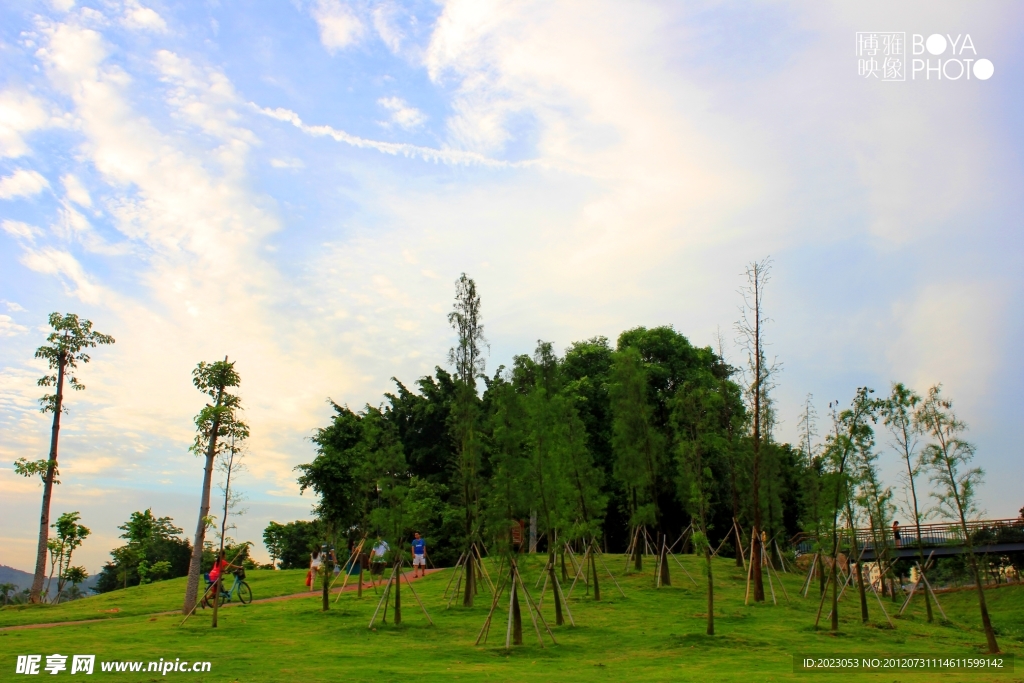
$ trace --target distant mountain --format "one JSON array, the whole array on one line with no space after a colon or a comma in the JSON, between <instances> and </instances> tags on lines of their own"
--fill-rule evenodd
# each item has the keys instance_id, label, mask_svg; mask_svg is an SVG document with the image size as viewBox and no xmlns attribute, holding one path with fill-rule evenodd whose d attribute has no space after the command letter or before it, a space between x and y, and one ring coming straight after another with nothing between
<instances>
[{"instance_id":1,"label":"distant mountain","mask_svg":"<svg viewBox=\"0 0 1024 683\"><path fill-rule=\"evenodd\" d=\"M0 565L0 584L7 583L11 583L17 586L19 591L25 589L30 588L32 583L33 574L26 572L4 565Z\"/></svg>"},{"instance_id":2,"label":"distant mountain","mask_svg":"<svg viewBox=\"0 0 1024 683\"><path fill-rule=\"evenodd\" d=\"M0 565L0 584L7 583L11 583L17 586L19 591L30 588L33 580L33 574L4 565ZM95 586L99 577L99 573L90 577L85 581L79 585L82 590L87 592Z\"/></svg>"}]
</instances>

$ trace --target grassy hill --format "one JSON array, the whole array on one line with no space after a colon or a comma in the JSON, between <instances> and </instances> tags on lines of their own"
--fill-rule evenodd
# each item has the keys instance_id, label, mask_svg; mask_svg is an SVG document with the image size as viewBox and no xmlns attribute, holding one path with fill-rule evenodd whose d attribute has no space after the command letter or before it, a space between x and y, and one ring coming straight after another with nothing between
<instances>
[{"instance_id":1,"label":"grassy hill","mask_svg":"<svg viewBox=\"0 0 1024 683\"><path fill-rule=\"evenodd\" d=\"M600 604L577 591L569 602L577 626L553 627L559 645L539 647L524 605L524 646L506 652L503 646L508 599L498 611L487 646L473 646L491 600L483 589L474 609L446 608L442 596L451 570L429 576L414 584L436 624L429 626L408 591L403 588L403 624L366 628L377 602L370 590L361 601L347 593L325 614L314 599L283 600L223 610L218 630L211 629L209 610L180 625L180 615L146 616L151 612L179 607L184 581L166 582L53 607L0 610L0 626L99 617L95 623L41 629L0 631L0 671L12 672L17 654L96 654L98 660L209 660L212 672L169 675L191 681L438 681L744 681L825 680L916 681L1023 681L1024 673L948 673L922 672L818 674L793 672L793 655L804 653L869 656L912 654L935 656L969 656L984 652L974 593L966 591L941 595L950 623L926 625L922 605L914 605L891 630L872 596L870 624L861 625L854 593L841 602L842 632L837 636L812 628L818 599L797 596L803 576L783 575L791 601L787 602L776 584L779 604L743 605L744 574L728 560L716 560L716 637L704 636L706 600L699 561L690 555L681 559L700 586L696 586L674 565L673 586L653 589L651 573L622 575L623 558L609 555L608 561L627 594L624 599L607 579L603 584ZM1024 587L1012 586L989 591L990 606L1003 650L1018 655L1024 651ZM251 572L256 598L302 590L302 572ZM541 558L530 558L523 572L531 591L541 568ZM153 673L118 673L117 681L146 681L164 678ZM543 605L545 616L553 623L550 596Z\"/></svg>"}]
</instances>

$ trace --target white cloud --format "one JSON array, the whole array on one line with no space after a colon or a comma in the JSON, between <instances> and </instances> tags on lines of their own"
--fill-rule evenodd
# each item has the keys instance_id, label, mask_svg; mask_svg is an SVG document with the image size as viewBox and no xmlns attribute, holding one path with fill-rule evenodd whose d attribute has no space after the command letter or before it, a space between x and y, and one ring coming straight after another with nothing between
<instances>
[{"instance_id":1,"label":"white cloud","mask_svg":"<svg viewBox=\"0 0 1024 683\"><path fill-rule=\"evenodd\" d=\"M24 222L4 219L0 226L5 232L14 237L25 241L32 242L42 233L38 228Z\"/></svg>"},{"instance_id":2,"label":"white cloud","mask_svg":"<svg viewBox=\"0 0 1024 683\"><path fill-rule=\"evenodd\" d=\"M3 302L7 307L8 310L12 312L24 312L26 309L19 304L18 303L4 300Z\"/></svg>"},{"instance_id":3,"label":"white cloud","mask_svg":"<svg viewBox=\"0 0 1024 683\"><path fill-rule=\"evenodd\" d=\"M998 364L996 355L981 350L989 349L992 341L1004 338L1001 312L1005 310L1005 287L996 283L962 282L931 283L906 301L897 301L892 308L892 330L896 334L884 336L891 341L885 351L890 363L890 376L900 378L923 393L927 387L941 382L947 387L949 393L968 405L978 405L984 401Z\"/></svg>"},{"instance_id":4,"label":"white cloud","mask_svg":"<svg viewBox=\"0 0 1024 683\"><path fill-rule=\"evenodd\" d=\"M88 192L77 177L72 174L67 174L61 178L67 198L80 206L87 208L92 207L92 199Z\"/></svg>"},{"instance_id":5,"label":"white cloud","mask_svg":"<svg viewBox=\"0 0 1024 683\"><path fill-rule=\"evenodd\" d=\"M170 86L167 99L176 117L198 128L217 142L216 155L224 165L232 168L233 172L241 173L250 148L259 142L250 130L238 125L241 119L235 107L241 103L233 86L224 73L214 68L197 66L190 60L167 50L158 50L155 62L163 82Z\"/></svg>"},{"instance_id":6,"label":"white cloud","mask_svg":"<svg viewBox=\"0 0 1024 683\"><path fill-rule=\"evenodd\" d=\"M11 317L7 315L0 314L0 336L7 337L12 337L27 332L28 328L22 325L15 323Z\"/></svg>"},{"instance_id":7,"label":"white cloud","mask_svg":"<svg viewBox=\"0 0 1024 683\"><path fill-rule=\"evenodd\" d=\"M163 33L167 31L167 26L165 21L157 12L150 8L142 6L135 0L128 0L125 4L125 12L121 23L126 27L135 30L142 30Z\"/></svg>"},{"instance_id":8,"label":"white cloud","mask_svg":"<svg viewBox=\"0 0 1024 683\"><path fill-rule=\"evenodd\" d=\"M276 158L271 159L270 163L273 168L284 169L299 169L304 167L305 165L302 160L293 158Z\"/></svg>"},{"instance_id":9,"label":"white cloud","mask_svg":"<svg viewBox=\"0 0 1024 683\"><path fill-rule=\"evenodd\" d=\"M378 100L378 104L391 112L390 121L407 130L411 130L420 126L427 120L427 116L421 111L408 105L405 101L397 97L386 97Z\"/></svg>"},{"instance_id":10,"label":"white cloud","mask_svg":"<svg viewBox=\"0 0 1024 683\"><path fill-rule=\"evenodd\" d=\"M0 178L0 199L11 199L19 197L28 197L38 194L49 187L49 182L40 174L33 170L17 169L12 175Z\"/></svg>"},{"instance_id":11,"label":"white cloud","mask_svg":"<svg viewBox=\"0 0 1024 683\"><path fill-rule=\"evenodd\" d=\"M75 0L50 0L50 5L56 10L62 12L68 12L73 8L75 4Z\"/></svg>"},{"instance_id":12,"label":"white cloud","mask_svg":"<svg viewBox=\"0 0 1024 683\"><path fill-rule=\"evenodd\" d=\"M332 54L354 43L362 36L364 29L362 22L355 15L347 4L336 0L316 0L311 9L311 14L319 27L321 43Z\"/></svg>"},{"instance_id":13,"label":"white cloud","mask_svg":"<svg viewBox=\"0 0 1024 683\"><path fill-rule=\"evenodd\" d=\"M405 35L397 25L395 18L398 10L394 2L382 2L374 7L372 15L374 28L381 39L392 53L396 54L400 52Z\"/></svg>"},{"instance_id":14,"label":"white cloud","mask_svg":"<svg viewBox=\"0 0 1024 683\"><path fill-rule=\"evenodd\" d=\"M29 153L29 148L23 137L24 134L47 127L50 118L40 100L24 93L3 90L0 94L0 157L16 158Z\"/></svg>"},{"instance_id":15,"label":"white cloud","mask_svg":"<svg viewBox=\"0 0 1024 683\"><path fill-rule=\"evenodd\" d=\"M68 288L70 294L89 304L100 304L104 293L103 288L93 281L75 257L68 252L50 247L46 247L39 250L27 249L21 259L21 263L33 271L45 274L58 275L73 286Z\"/></svg>"}]
</instances>

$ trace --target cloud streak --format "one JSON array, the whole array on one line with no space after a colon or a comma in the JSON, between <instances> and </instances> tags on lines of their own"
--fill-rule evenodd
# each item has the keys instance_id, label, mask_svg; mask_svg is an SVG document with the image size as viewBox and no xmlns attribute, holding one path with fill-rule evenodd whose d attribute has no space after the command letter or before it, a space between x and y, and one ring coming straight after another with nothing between
<instances>
[{"instance_id":1,"label":"cloud streak","mask_svg":"<svg viewBox=\"0 0 1024 683\"><path fill-rule=\"evenodd\" d=\"M309 125L303 122L297 113L285 108L265 108L250 102L251 107L260 114L282 122L289 123L306 134L316 137L328 137L338 142L360 149L370 149L389 155L457 165L478 166L501 168L528 167L537 163L532 161L518 162L510 162L489 158L476 152L446 149L439 149L409 144L373 140L353 135L326 125Z\"/></svg>"}]
</instances>

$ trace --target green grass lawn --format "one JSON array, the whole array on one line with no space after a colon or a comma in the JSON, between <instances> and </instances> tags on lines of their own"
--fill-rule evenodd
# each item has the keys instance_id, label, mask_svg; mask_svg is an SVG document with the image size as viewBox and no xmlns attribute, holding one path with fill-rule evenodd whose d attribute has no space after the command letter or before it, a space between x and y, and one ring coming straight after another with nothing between
<instances>
[{"instance_id":1,"label":"green grass lawn","mask_svg":"<svg viewBox=\"0 0 1024 683\"><path fill-rule=\"evenodd\" d=\"M451 571L439 572L414 583L436 624L429 626L407 590L403 588L403 623L366 628L376 603L372 590L361 600L347 593L324 614L317 600L297 599L232 608L221 612L219 629L211 630L209 610L180 625L180 616L137 616L147 603L173 609L181 598L181 583L148 586L120 599L132 607L92 624L0 632L0 680L18 680L13 674L17 654L96 654L98 660L210 660L211 673L100 673L98 663L95 676L127 681L173 679L195 681L388 681L776 681L793 680L860 681L1024 681L1024 672L979 674L922 672L817 674L793 673L794 653L878 655L911 654L951 656L980 654L984 647L974 592L966 591L940 596L951 623L927 625L917 603L891 630L871 595L871 623L861 625L855 594L848 594L841 604L841 634L812 629L818 599L797 597L803 576L784 575L791 601L787 603L775 585L780 605L743 606L744 574L728 560L716 560L716 637L704 636L706 601L699 561L691 555L681 558L701 587L694 586L673 564L673 586L654 590L648 565L644 574L622 577L623 558L611 555L607 560L627 593L623 599L608 580L603 582L600 604L576 592L569 603L578 626L553 627L559 644L539 647L524 605L524 645L506 653L503 645L507 610L498 609L487 646L473 646L491 600L483 589L474 608L444 607L442 595ZM1012 586L989 591L989 603L1004 653L1024 653L1024 587ZM46 609L2 611L3 625L18 620L53 621L65 610L80 619L91 602L118 600L111 595ZM532 557L523 573L531 592L543 560ZM543 607L546 618L553 622L550 596ZM284 578L268 577L266 587L285 583Z\"/></svg>"},{"instance_id":2,"label":"green grass lawn","mask_svg":"<svg viewBox=\"0 0 1024 683\"><path fill-rule=\"evenodd\" d=\"M99 619L123 618L181 609L187 579L183 577L143 586L135 586L59 605L19 605L0 608L0 628L17 625ZM246 570L246 581L251 586L254 599L292 594L305 590L304 585L306 570ZM226 588L230 586L233 579L229 577L225 581ZM201 581L201 589L206 586Z\"/></svg>"}]
</instances>

